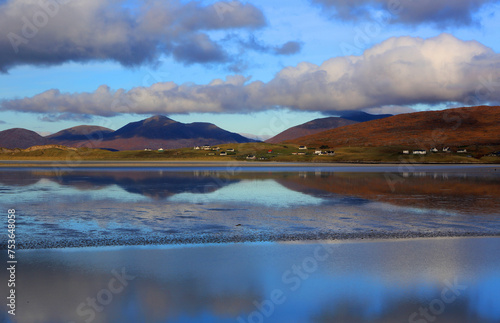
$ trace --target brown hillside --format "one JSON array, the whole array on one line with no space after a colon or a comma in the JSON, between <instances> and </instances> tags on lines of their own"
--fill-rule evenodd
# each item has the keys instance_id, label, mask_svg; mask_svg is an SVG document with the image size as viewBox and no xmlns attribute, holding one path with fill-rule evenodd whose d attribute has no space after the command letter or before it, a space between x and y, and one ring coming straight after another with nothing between
<instances>
[{"instance_id":1,"label":"brown hillside","mask_svg":"<svg viewBox=\"0 0 500 323\"><path fill-rule=\"evenodd\" d=\"M440 111L429 111L398 115L382 119L360 123L326 131L313 135L302 137L287 142L311 146L328 145L331 147L348 146L409 146L417 148L425 148L449 146L462 146L478 144L500 144L500 107L480 106L444 110Z\"/></svg>"}]
</instances>

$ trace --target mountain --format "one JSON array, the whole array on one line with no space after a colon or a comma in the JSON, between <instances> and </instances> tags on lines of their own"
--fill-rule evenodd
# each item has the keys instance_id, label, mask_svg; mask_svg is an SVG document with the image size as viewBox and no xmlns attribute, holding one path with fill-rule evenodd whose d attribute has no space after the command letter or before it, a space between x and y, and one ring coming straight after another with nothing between
<instances>
[{"instance_id":1,"label":"mountain","mask_svg":"<svg viewBox=\"0 0 500 323\"><path fill-rule=\"evenodd\" d=\"M331 147L346 146L390 146L399 145L420 148L425 148L449 146L482 145L500 145L500 107L480 106L478 107L470 107L450 109L439 111L429 111L404 114L360 123L326 131L312 135L299 138L289 141L296 144L312 146L327 145Z\"/></svg>"},{"instance_id":2,"label":"mountain","mask_svg":"<svg viewBox=\"0 0 500 323\"><path fill-rule=\"evenodd\" d=\"M290 128L265 141L268 143L278 143L292 140L297 138L322 132L328 130L340 127L357 123L356 121L349 120L344 118L334 117L327 117L313 120L297 126Z\"/></svg>"},{"instance_id":3,"label":"mountain","mask_svg":"<svg viewBox=\"0 0 500 323\"><path fill-rule=\"evenodd\" d=\"M19 128L7 129L9 130L0 131L0 147L11 149L18 148L25 149L32 146L41 145L47 145L52 144L51 140L41 136L37 133L26 129Z\"/></svg>"},{"instance_id":4,"label":"mountain","mask_svg":"<svg viewBox=\"0 0 500 323\"><path fill-rule=\"evenodd\" d=\"M250 142L251 140L240 135L222 129L213 124L209 123L198 122L186 124L175 121L164 116L155 116L141 121L130 123L112 133L105 136L106 140L110 140L122 138L133 138L140 137L149 139L172 140L184 140L199 139L203 142L204 139L212 141L219 141L219 143L240 142Z\"/></svg>"},{"instance_id":5,"label":"mountain","mask_svg":"<svg viewBox=\"0 0 500 323\"><path fill-rule=\"evenodd\" d=\"M94 126L82 125L62 130L54 134L44 137L46 138L54 140L58 142L58 144L65 145L71 145L75 141L84 141L90 139L94 139L103 138L107 134L108 134L114 131L108 128L98 126Z\"/></svg>"},{"instance_id":6,"label":"mountain","mask_svg":"<svg viewBox=\"0 0 500 323\"><path fill-rule=\"evenodd\" d=\"M222 129L213 124L198 122L187 124L181 123L164 116L154 116L144 120L130 123L115 131L107 128L95 126L78 126L62 130L47 137L43 137L32 131L16 128L0 132L0 147L7 148L27 148L32 146L51 145L62 145L70 147L83 147L122 150L142 150L146 148L155 149L163 148L170 149L189 147L200 145L215 145L227 143L244 143L256 141Z\"/></svg>"},{"instance_id":7,"label":"mountain","mask_svg":"<svg viewBox=\"0 0 500 323\"><path fill-rule=\"evenodd\" d=\"M242 143L255 141L222 129L212 124L208 123L197 122L188 124L181 123L164 116L154 116L147 119L130 123L115 131L102 127L82 126L66 129L57 133L47 137L56 143L76 147L83 147L119 150L142 150L146 148L155 149L163 148L168 149L190 147L198 145L214 145L228 143Z\"/></svg>"},{"instance_id":8,"label":"mountain","mask_svg":"<svg viewBox=\"0 0 500 323\"><path fill-rule=\"evenodd\" d=\"M394 115L388 114L375 115L360 111L353 111L349 110L347 111L339 111L338 113L340 117L346 119L358 122L363 122L381 119L393 116Z\"/></svg>"}]
</instances>

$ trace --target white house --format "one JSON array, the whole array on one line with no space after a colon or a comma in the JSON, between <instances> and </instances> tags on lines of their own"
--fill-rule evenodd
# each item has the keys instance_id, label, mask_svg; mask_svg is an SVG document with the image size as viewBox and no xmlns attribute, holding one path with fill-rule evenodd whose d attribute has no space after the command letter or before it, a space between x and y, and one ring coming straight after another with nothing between
<instances>
[{"instance_id":1,"label":"white house","mask_svg":"<svg viewBox=\"0 0 500 323\"><path fill-rule=\"evenodd\" d=\"M195 150L200 150L200 147L199 146L195 146L194 149Z\"/></svg>"},{"instance_id":2,"label":"white house","mask_svg":"<svg viewBox=\"0 0 500 323\"><path fill-rule=\"evenodd\" d=\"M445 147L441 150L444 152L448 152L447 153L451 152L450 148L449 147Z\"/></svg>"},{"instance_id":3,"label":"white house","mask_svg":"<svg viewBox=\"0 0 500 323\"><path fill-rule=\"evenodd\" d=\"M427 153L427 151L425 150L414 150L412 153L415 155L426 155Z\"/></svg>"},{"instance_id":4,"label":"white house","mask_svg":"<svg viewBox=\"0 0 500 323\"><path fill-rule=\"evenodd\" d=\"M222 152L221 151L220 156L227 156L227 152Z\"/></svg>"},{"instance_id":5,"label":"white house","mask_svg":"<svg viewBox=\"0 0 500 323\"><path fill-rule=\"evenodd\" d=\"M335 151L326 151L326 154L330 156L334 156L335 155Z\"/></svg>"},{"instance_id":6,"label":"white house","mask_svg":"<svg viewBox=\"0 0 500 323\"><path fill-rule=\"evenodd\" d=\"M209 150L212 148L210 146L206 145L202 146L202 149L205 150Z\"/></svg>"},{"instance_id":7,"label":"white house","mask_svg":"<svg viewBox=\"0 0 500 323\"><path fill-rule=\"evenodd\" d=\"M403 152L401 153L405 154L409 154L410 153L409 150L403 150Z\"/></svg>"},{"instance_id":8,"label":"white house","mask_svg":"<svg viewBox=\"0 0 500 323\"><path fill-rule=\"evenodd\" d=\"M158 150L159 152L163 152L165 150L163 148L159 148Z\"/></svg>"},{"instance_id":9,"label":"white house","mask_svg":"<svg viewBox=\"0 0 500 323\"><path fill-rule=\"evenodd\" d=\"M299 146L299 148L297 149L301 150L305 150L308 148L305 146Z\"/></svg>"},{"instance_id":10,"label":"white house","mask_svg":"<svg viewBox=\"0 0 500 323\"><path fill-rule=\"evenodd\" d=\"M467 150L465 149L460 149L456 152L459 153L467 153Z\"/></svg>"},{"instance_id":11,"label":"white house","mask_svg":"<svg viewBox=\"0 0 500 323\"><path fill-rule=\"evenodd\" d=\"M434 147L434 149L433 147L430 151L434 153L437 153L438 151L438 149Z\"/></svg>"},{"instance_id":12,"label":"white house","mask_svg":"<svg viewBox=\"0 0 500 323\"><path fill-rule=\"evenodd\" d=\"M232 148L229 148L225 150L228 152L232 152L236 151Z\"/></svg>"},{"instance_id":13,"label":"white house","mask_svg":"<svg viewBox=\"0 0 500 323\"><path fill-rule=\"evenodd\" d=\"M313 153L317 155L321 155L324 153L320 150L317 150Z\"/></svg>"},{"instance_id":14,"label":"white house","mask_svg":"<svg viewBox=\"0 0 500 323\"><path fill-rule=\"evenodd\" d=\"M256 158L257 157L253 155L249 155L245 158L248 160L255 160Z\"/></svg>"}]
</instances>

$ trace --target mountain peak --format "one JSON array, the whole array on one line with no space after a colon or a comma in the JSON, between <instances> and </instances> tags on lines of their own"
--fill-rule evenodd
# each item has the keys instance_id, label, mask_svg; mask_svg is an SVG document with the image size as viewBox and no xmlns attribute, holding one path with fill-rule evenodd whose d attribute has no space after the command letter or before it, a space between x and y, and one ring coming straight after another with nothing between
<instances>
[{"instance_id":1,"label":"mountain peak","mask_svg":"<svg viewBox=\"0 0 500 323\"><path fill-rule=\"evenodd\" d=\"M162 115L155 115L151 117L144 120L145 123L154 122L177 122L171 119L166 116Z\"/></svg>"}]
</instances>

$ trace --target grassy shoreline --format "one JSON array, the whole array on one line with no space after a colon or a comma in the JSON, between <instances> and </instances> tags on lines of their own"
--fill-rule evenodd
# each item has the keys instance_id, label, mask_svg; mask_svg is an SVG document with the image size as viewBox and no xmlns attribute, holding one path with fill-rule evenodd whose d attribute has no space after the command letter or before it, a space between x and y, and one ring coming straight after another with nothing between
<instances>
[{"instance_id":1,"label":"grassy shoreline","mask_svg":"<svg viewBox=\"0 0 500 323\"><path fill-rule=\"evenodd\" d=\"M179 163L208 162L230 163L241 162L255 165L277 163L297 163L314 164L323 163L336 165L340 163L355 164L463 164L500 164L500 156L490 156L491 152L500 151L500 146L492 146L464 147L468 153L447 153L441 152L433 153L429 152L425 155L403 154L403 151L411 148L400 146L370 147L354 147L324 148L309 147L305 149L299 149L299 145L286 144L246 143L244 144L227 144L218 146L219 150L196 150L192 148L172 149L161 151L109 151L100 149L59 147L21 150L22 149L8 150L4 149L0 150L0 164L25 162L25 163L46 161L51 162L57 162L67 165L76 165L86 161L99 162L113 162L158 163L175 162ZM315 150L335 150L335 156L321 156L315 155ZM247 160L247 156L254 156L255 160ZM225 152L227 156L222 156L220 152Z\"/></svg>"}]
</instances>

